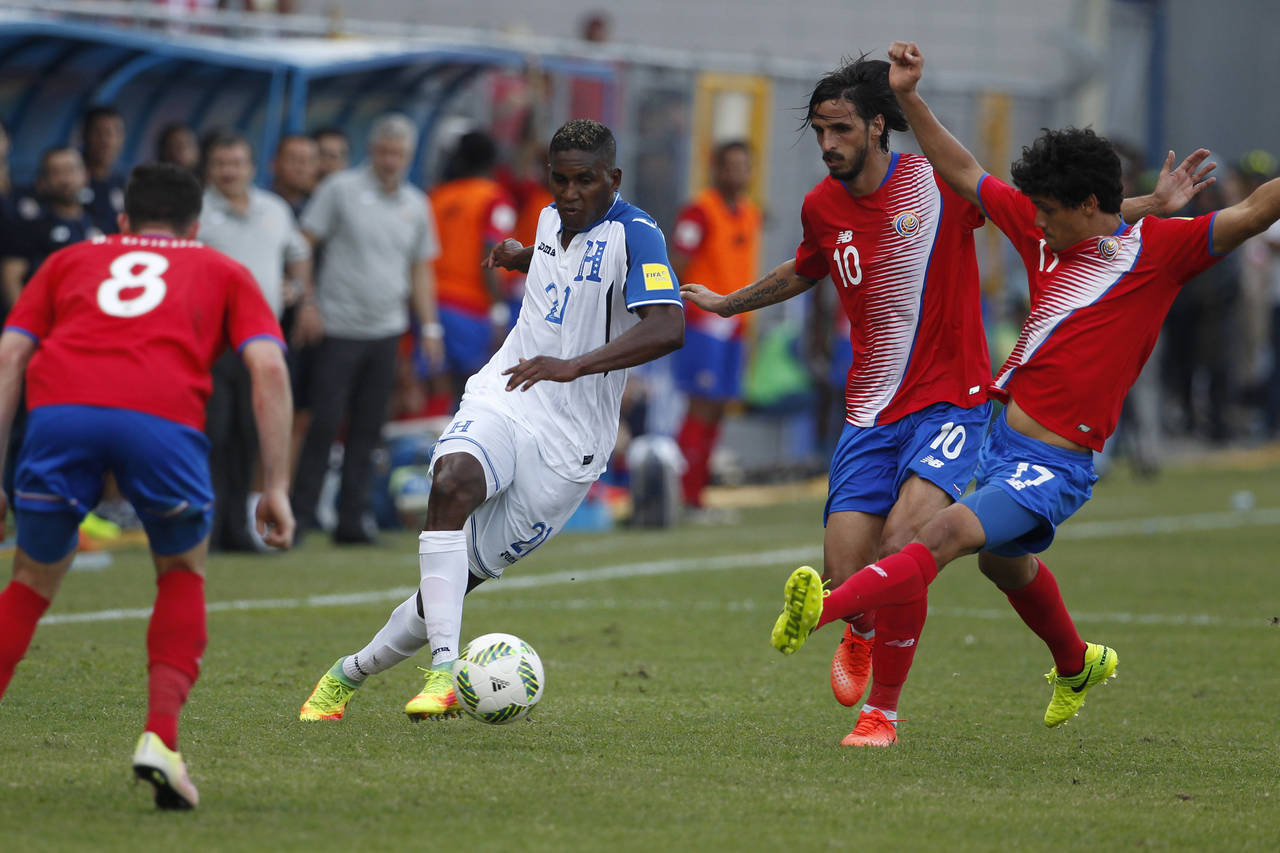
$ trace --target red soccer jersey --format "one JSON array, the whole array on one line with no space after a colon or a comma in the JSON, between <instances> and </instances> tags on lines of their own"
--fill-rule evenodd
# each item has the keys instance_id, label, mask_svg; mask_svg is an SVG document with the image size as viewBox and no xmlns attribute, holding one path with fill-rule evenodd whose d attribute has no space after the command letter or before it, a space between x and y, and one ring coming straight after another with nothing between
<instances>
[{"instance_id":1,"label":"red soccer jersey","mask_svg":"<svg viewBox=\"0 0 1280 853\"><path fill-rule=\"evenodd\" d=\"M28 334L40 343L26 370L26 396L30 409L56 404L79 404L141 411L203 430L206 403L212 388L210 366L230 343L238 350L255 338L270 338L284 345L281 329L252 275L242 265L199 242L156 236L115 235L73 245L50 256L23 290L4 328Z\"/></svg>"},{"instance_id":2,"label":"red soccer jersey","mask_svg":"<svg viewBox=\"0 0 1280 853\"><path fill-rule=\"evenodd\" d=\"M889 423L931 405L945 401L968 409L986 401L991 368L982 322L978 272L972 232L984 222L982 213L947 187L923 156L894 153L884 183L868 196L853 197L842 182L828 176L807 195L802 210L803 240L796 253L796 272L815 279L830 275L851 322L853 361L846 386L846 421L858 427Z\"/></svg>"},{"instance_id":3,"label":"red soccer jersey","mask_svg":"<svg viewBox=\"0 0 1280 853\"><path fill-rule=\"evenodd\" d=\"M1028 197L999 179L985 174L977 186L985 212L1010 239L1026 266L1030 291L1030 311L1014 348L992 384L992 393L1002 399L1013 398L1033 419L1056 434L1097 451L1115 429L1126 394L1153 349L1163 321L1182 284L1220 259L1211 252L1212 213L1191 219L1145 218L1133 227L1122 225L1113 235L1088 238L1057 254L1051 251L1034 223L1036 211Z\"/></svg>"}]
</instances>

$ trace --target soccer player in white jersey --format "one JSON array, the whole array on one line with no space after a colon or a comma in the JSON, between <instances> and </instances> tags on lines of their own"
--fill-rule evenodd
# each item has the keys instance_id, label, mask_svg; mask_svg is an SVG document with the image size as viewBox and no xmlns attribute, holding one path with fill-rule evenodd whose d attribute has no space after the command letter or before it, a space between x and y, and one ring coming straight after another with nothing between
<instances>
[{"instance_id":1,"label":"soccer player in white jersey","mask_svg":"<svg viewBox=\"0 0 1280 853\"><path fill-rule=\"evenodd\" d=\"M978 568L1001 589L1029 628L1046 643L1055 663L1047 676L1054 689L1043 719L1050 728L1062 725L1079 711L1089 690L1114 675L1118 659L1113 649L1080 639L1053 576L1036 555L1050 546L1056 529L1090 497L1094 475L1092 458L1115 428L1125 396L1155 344L1163 320L1181 285L1280 217L1280 180L1269 181L1237 205L1192 219L1162 219L1149 215L1128 226L1121 214L1120 160L1110 143L1088 130L1045 131L1010 169L1016 188L985 172L969 152L945 130L916 91L924 60L915 44L897 42L890 48L892 85L926 156L955 192L981 208L1007 236L1026 267L1032 306L1017 343L989 389L1008 404L983 442L975 491L929 520L906 548L864 567L826 597L814 570L801 567L787 580L785 608L770 638L779 651L794 653L813 630L845 615L918 597L951 560L979 551ZM1193 178L1190 195L1208 182Z\"/></svg>"},{"instance_id":2,"label":"soccer player in white jersey","mask_svg":"<svg viewBox=\"0 0 1280 853\"><path fill-rule=\"evenodd\" d=\"M621 170L615 166L616 143L610 129L592 120L572 120L560 128L550 141L548 170L555 204L541 211L534 244L524 248L511 239L494 248L486 262L529 273L519 320L492 359L469 380L458 412L437 443L433 460L433 484L419 544L420 585L363 649L337 659L301 708L301 720L340 720L353 693L363 681L428 647L432 658L423 689L404 706L413 720L456 716L460 708L452 689L451 667L459 652L464 595L479 583L500 577L505 567L523 558L558 532L603 471L616 440L621 397L628 369L680 348L684 330L683 308L660 229L649 215L619 197Z\"/></svg>"}]
</instances>

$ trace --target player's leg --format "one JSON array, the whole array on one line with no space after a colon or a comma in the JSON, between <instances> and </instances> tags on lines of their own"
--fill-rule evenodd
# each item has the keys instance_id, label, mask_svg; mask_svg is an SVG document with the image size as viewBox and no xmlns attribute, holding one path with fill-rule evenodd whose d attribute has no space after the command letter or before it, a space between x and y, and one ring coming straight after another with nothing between
<instances>
[{"instance_id":1,"label":"player's leg","mask_svg":"<svg viewBox=\"0 0 1280 853\"><path fill-rule=\"evenodd\" d=\"M164 554L153 552L156 575L157 593L146 636L148 659L148 711L143 733L137 743L132 761L135 776L154 785L156 806L162 809L187 810L198 805L198 792L191 780L178 747L179 716L199 675L201 660L207 645L206 611L204 593L204 569L207 558L208 536L194 546L178 553ZM169 536L161 536L160 548L173 547L186 536L172 528ZM156 524L147 531L152 537Z\"/></svg>"},{"instance_id":2,"label":"player's leg","mask_svg":"<svg viewBox=\"0 0 1280 853\"><path fill-rule=\"evenodd\" d=\"M66 520L67 535L65 541L71 545L62 557L46 562L35 560L20 544L15 551L12 580L0 594L0 698L2 698L18 664L25 655L40 619L55 596L74 556L76 532L80 518L68 513Z\"/></svg>"},{"instance_id":3,"label":"player's leg","mask_svg":"<svg viewBox=\"0 0 1280 853\"><path fill-rule=\"evenodd\" d=\"M100 410L76 406L47 406L30 411L26 435L14 467L13 491L17 538L12 580L0 594L0 696L3 696L16 666L25 655L38 623L59 588L72 559L78 542L78 529L88 507L94 507L101 497L104 469L99 445L101 434L98 424L86 415Z\"/></svg>"},{"instance_id":4,"label":"player's leg","mask_svg":"<svg viewBox=\"0 0 1280 853\"><path fill-rule=\"evenodd\" d=\"M363 342L364 353L356 374L349 407L338 508L338 520L333 539L339 543L365 544L372 541L370 532L364 530L364 517L369 508L369 490L372 479L372 461L374 452L380 442L395 384L395 370L398 354L398 336Z\"/></svg>"},{"instance_id":5,"label":"player's leg","mask_svg":"<svg viewBox=\"0 0 1280 853\"><path fill-rule=\"evenodd\" d=\"M681 482L685 505L696 508L702 507L702 494L710 479L710 459L718 439L727 403L740 395L743 353L741 338L725 339L691 326L686 330L685 345L673 355L673 368L676 385L688 398L687 412L675 439L687 463Z\"/></svg>"},{"instance_id":6,"label":"player's leg","mask_svg":"<svg viewBox=\"0 0 1280 853\"><path fill-rule=\"evenodd\" d=\"M979 568L1006 596L1023 621L1049 648L1055 663L1046 678L1054 688L1044 719L1046 725L1053 727L1064 723L1079 712L1090 689L1115 675L1118 657L1113 649L1099 644L1086 643L1078 633L1063 600L1055 578L1041 560L1012 543L979 554Z\"/></svg>"},{"instance_id":7,"label":"player's leg","mask_svg":"<svg viewBox=\"0 0 1280 853\"><path fill-rule=\"evenodd\" d=\"M884 515L847 510L831 513L827 518L824 539L824 577L833 586L837 586L849 577L855 569L870 562L876 555L885 521ZM872 650L876 629L876 613L872 612L856 614L849 618L831 660L830 679L833 695L843 706L853 707L861 700L872 675Z\"/></svg>"}]
</instances>

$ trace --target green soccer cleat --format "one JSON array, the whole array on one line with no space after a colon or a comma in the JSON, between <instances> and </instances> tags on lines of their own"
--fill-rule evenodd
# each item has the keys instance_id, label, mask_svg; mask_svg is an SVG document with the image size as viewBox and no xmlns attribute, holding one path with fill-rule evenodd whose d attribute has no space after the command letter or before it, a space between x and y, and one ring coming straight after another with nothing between
<instances>
[{"instance_id":1,"label":"green soccer cleat","mask_svg":"<svg viewBox=\"0 0 1280 853\"><path fill-rule=\"evenodd\" d=\"M439 669L427 669L419 667L425 674L425 683L421 691L405 704L404 711L412 720L419 721L429 719L434 720L458 717L461 712L461 706L456 697L453 687L451 668Z\"/></svg>"},{"instance_id":2,"label":"green soccer cleat","mask_svg":"<svg viewBox=\"0 0 1280 853\"><path fill-rule=\"evenodd\" d=\"M1073 676L1057 676L1056 666L1046 674L1046 678L1053 687L1053 695L1044 716L1045 725L1051 727L1060 726L1076 715L1084 703L1086 695L1093 686L1104 683L1115 676L1118 660L1116 652L1108 647L1091 643L1086 645L1083 671Z\"/></svg>"},{"instance_id":3,"label":"green soccer cleat","mask_svg":"<svg viewBox=\"0 0 1280 853\"><path fill-rule=\"evenodd\" d=\"M190 810L196 807L199 799L197 790L190 778L180 753L168 749L159 736L151 732L144 732L139 739L132 761L135 778L151 783L155 790L155 805L163 810Z\"/></svg>"},{"instance_id":4,"label":"green soccer cleat","mask_svg":"<svg viewBox=\"0 0 1280 853\"><path fill-rule=\"evenodd\" d=\"M326 674L320 679L301 709L299 719L303 721L337 721L342 719L348 702L358 687L342 675L342 663L345 658L339 658Z\"/></svg>"},{"instance_id":5,"label":"green soccer cleat","mask_svg":"<svg viewBox=\"0 0 1280 853\"><path fill-rule=\"evenodd\" d=\"M787 656L792 654L802 646L819 621L823 608L823 600L828 593L823 587L823 583L817 572L809 566L801 566L790 575L784 587L784 610L777 620L771 632L771 645Z\"/></svg>"}]
</instances>

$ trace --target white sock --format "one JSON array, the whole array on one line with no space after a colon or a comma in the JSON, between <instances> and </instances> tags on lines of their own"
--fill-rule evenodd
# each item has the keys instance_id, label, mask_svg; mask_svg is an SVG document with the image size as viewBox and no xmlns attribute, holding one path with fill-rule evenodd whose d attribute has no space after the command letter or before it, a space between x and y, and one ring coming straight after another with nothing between
<instances>
[{"instance_id":1,"label":"white sock","mask_svg":"<svg viewBox=\"0 0 1280 853\"><path fill-rule=\"evenodd\" d=\"M424 531L419 536L420 593L433 666L437 666L455 660L459 653L463 601L467 588L469 569L464 530Z\"/></svg>"},{"instance_id":2,"label":"white sock","mask_svg":"<svg viewBox=\"0 0 1280 853\"><path fill-rule=\"evenodd\" d=\"M896 727L898 719L898 715L896 710L888 710L876 707L868 704L864 704L861 710L864 713L869 713L873 711L879 711Z\"/></svg>"},{"instance_id":3,"label":"white sock","mask_svg":"<svg viewBox=\"0 0 1280 853\"><path fill-rule=\"evenodd\" d=\"M370 675L382 672L410 657L427 644L427 636L425 626L417 611L417 597L415 593L396 608L386 623L366 646L358 652L345 658L342 664L343 675L355 683L360 683Z\"/></svg>"},{"instance_id":4,"label":"white sock","mask_svg":"<svg viewBox=\"0 0 1280 853\"><path fill-rule=\"evenodd\" d=\"M852 633L866 640L872 640L875 636L875 630L874 628L865 633L856 629L850 623L850 629Z\"/></svg>"}]
</instances>

